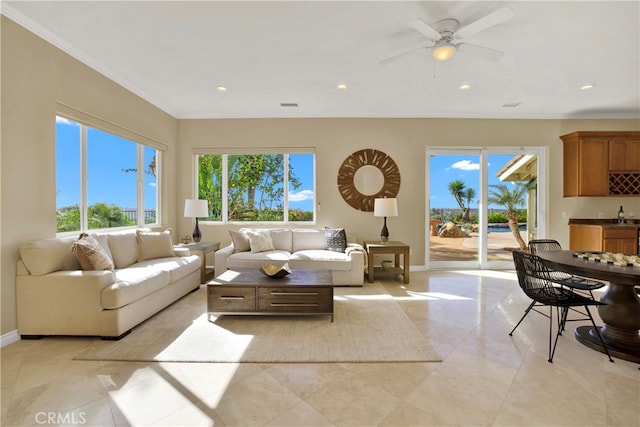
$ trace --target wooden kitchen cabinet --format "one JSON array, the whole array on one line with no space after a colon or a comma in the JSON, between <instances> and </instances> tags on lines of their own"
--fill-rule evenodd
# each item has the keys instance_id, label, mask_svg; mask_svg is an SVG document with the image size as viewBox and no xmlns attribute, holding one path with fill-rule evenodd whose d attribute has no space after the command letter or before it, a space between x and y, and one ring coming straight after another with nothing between
<instances>
[{"instance_id":1,"label":"wooden kitchen cabinet","mask_svg":"<svg viewBox=\"0 0 640 427\"><path fill-rule=\"evenodd\" d=\"M633 172L640 171L640 138L635 139L613 140L609 141L609 171L628 172Z\"/></svg>"},{"instance_id":2,"label":"wooden kitchen cabinet","mask_svg":"<svg viewBox=\"0 0 640 427\"><path fill-rule=\"evenodd\" d=\"M608 192L608 139L601 137L583 137L577 133L563 136L563 173L563 188L565 197L580 196L606 196Z\"/></svg>"},{"instance_id":3,"label":"wooden kitchen cabinet","mask_svg":"<svg viewBox=\"0 0 640 427\"><path fill-rule=\"evenodd\" d=\"M608 252L614 252L630 254L637 254L637 235L638 233L637 228L633 228L627 227L621 228L603 227L603 251Z\"/></svg>"},{"instance_id":4,"label":"wooden kitchen cabinet","mask_svg":"<svg viewBox=\"0 0 640 427\"><path fill-rule=\"evenodd\" d=\"M569 224L569 249L575 251L586 251L611 252L631 254L638 254L638 226L602 225L593 225Z\"/></svg>"},{"instance_id":5,"label":"wooden kitchen cabinet","mask_svg":"<svg viewBox=\"0 0 640 427\"><path fill-rule=\"evenodd\" d=\"M563 142L563 193L565 197L586 196L635 196L640 195L640 132L635 131L623 132L589 132L574 132L560 137Z\"/></svg>"}]
</instances>

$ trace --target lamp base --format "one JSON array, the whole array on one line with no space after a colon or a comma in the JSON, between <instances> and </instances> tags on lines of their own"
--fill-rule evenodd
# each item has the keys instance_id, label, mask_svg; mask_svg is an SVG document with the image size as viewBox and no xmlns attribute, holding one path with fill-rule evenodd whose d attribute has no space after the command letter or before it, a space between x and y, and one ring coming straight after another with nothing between
<instances>
[{"instance_id":1,"label":"lamp base","mask_svg":"<svg viewBox=\"0 0 640 427\"><path fill-rule=\"evenodd\" d=\"M382 244L387 244L389 240L389 234L386 222L386 217L384 217L384 224L380 234L380 239Z\"/></svg>"},{"instance_id":2,"label":"lamp base","mask_svg":"<svg viewBox=\"0 0 640 427\"><path fill-rule=\"evenodd\" d=\"M197 243L201 241L202 236L201 232L199 228L198 222L198 218L196 218L196 224L192 235L193 241Z\"/></svg>"}]
</instances>

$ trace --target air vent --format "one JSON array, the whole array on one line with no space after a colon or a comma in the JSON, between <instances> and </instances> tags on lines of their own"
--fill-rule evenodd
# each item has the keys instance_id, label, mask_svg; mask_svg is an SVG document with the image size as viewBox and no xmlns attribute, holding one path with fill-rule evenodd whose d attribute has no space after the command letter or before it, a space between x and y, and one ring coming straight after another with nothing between
<instances>
[{"instance_id":1,"label":"air vent","mask_svg":"<svg viewBox=\"0 0 640 427\"><path fill-rule=\"evenodd\" d=\"M502 107L513 108L518 106L521 105L521 102L512 102L510 103L506 103L502 105Z\"/></svg>"},{"instance_id":2,"label":"air vent","mask_svg":"<svg viewBox=\"0 0 640 427\"><path fill-rule=\"evenodd\" d=\"M298 107L298 104L296 103L280 103L280 106L283 107Z\"/></svg>"}]
</instances>

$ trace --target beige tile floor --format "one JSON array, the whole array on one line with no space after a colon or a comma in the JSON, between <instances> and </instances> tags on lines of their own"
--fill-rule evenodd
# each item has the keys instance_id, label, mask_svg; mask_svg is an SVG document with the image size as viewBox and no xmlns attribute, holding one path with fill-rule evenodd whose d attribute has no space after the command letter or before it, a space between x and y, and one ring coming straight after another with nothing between
<instances>
[{"instance_id":1,"label":"beige tile floor","mask_svg":"<svg viewBox=\"0 0 640 427\"><path fill-rule=\"evenodd\" d=\"M604 356L577 343L571 333L577 322L561 337L553 364L547 363L547 319L532 312L511 338L508 333L529 303L518 287L513 272L483 271L437 272L412 272L410 285L403 285L400 279L383 283L441 356L443 363L202 364L198 363L149 363L72 361L72 357L91 343L93 338L49 338L37 341L20 341L1 349L2 384L2 425L165 426L522 426L640 426L640 372L638 365L618 359L612 364Z\"/></svg>"}]
</instances>

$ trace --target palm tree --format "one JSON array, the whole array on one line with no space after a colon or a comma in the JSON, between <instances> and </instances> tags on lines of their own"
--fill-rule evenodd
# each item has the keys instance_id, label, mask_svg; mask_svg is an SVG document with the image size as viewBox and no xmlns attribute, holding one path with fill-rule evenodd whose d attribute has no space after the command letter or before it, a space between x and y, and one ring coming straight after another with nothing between
<instances>
[{"instance_id":1,"label":"palm tree","mask_svg":"<svg viewBox=\"0 0 640 427\"><path fill-rule=\"evenodd\" d=\"M466 201L466 209L464 212L463 217L463 221L468 223L469 221L470 223L470 207L472 200L476 197L476 193L475 189L471 188L467 188L464 192L464 198Z\"/></svg>"},{"instance_id":2,"label":"palm tree","mask_svg":"<svg viewBox=\"0 0 640 427\"><path fill-rule=\"evenodd\" d=\"M450 192L454 197L459 206L462 210L462 221L466 223L470 222L470 213L469 208L471 201L476 195L474 188L467 188L464 182L460 180L456 180L449 183L448 188ZM463 203L466 199L467 204Z\"/></svg>"},{"instance_id":3,"label":"palm tree","mask_svg":"<svg viewBox=\"0 0 640 427\"><path fill-rule=\"evenodd\" d=\"M88 228L90 229L107 228L130 225L135 225L135 221L130 221L121 208L113 204L109 204L102 202L98 202L93 205L88 207Z\"/></svg>"},{"instance_id":4,"label":"palm tree","mask_svg":"<svg viewBox=\"0 0 640 427\"><path fill-rule=\"evenodd\" d=\"M515 188L511 189L505 184L497 184L489 186L488 199L488 203L503 206L506 210L505 215L507 219L509 227L517 242L520 250L526 250L527 246L521 236L518 226L518 221L517 216L519 207L525 205L528 191L528 184L519 182L515 184Z\"/></svg>"}]
</instances>

